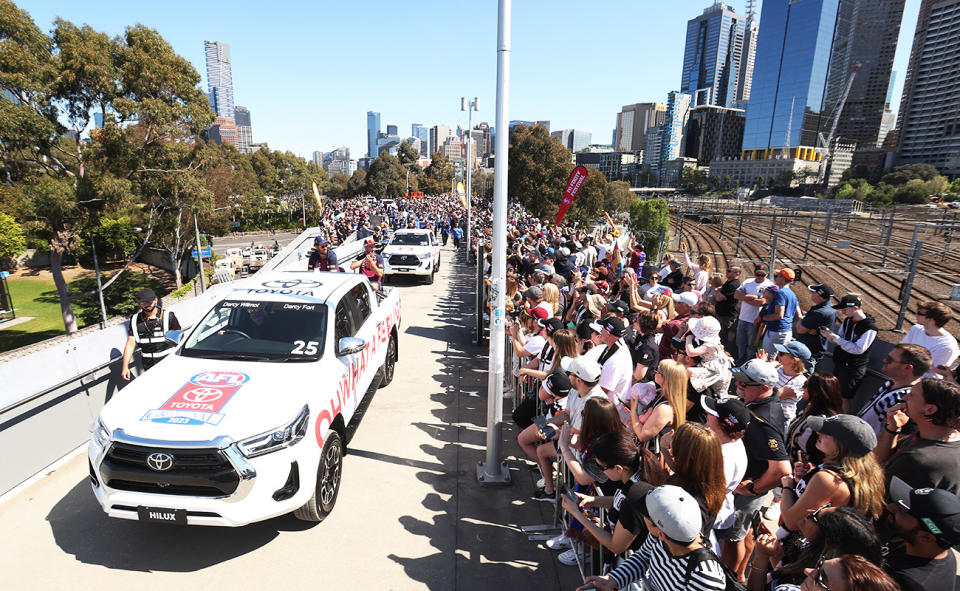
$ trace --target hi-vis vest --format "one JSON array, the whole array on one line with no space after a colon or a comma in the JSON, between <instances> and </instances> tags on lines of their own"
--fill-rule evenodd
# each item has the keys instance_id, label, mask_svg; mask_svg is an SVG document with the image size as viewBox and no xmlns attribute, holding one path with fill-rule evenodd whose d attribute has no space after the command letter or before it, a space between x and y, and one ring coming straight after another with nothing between
<instances>
[{"instance_id":1,"label":"hi-vis vest","mask_svg":"<svg viewBox=\"0 0 960 591\"><path fill-rule=\"evenodd\" d=\"M153 333L148 336L141 336L137 326L139 318L143 312L139 311L132 316L130 323L131 329L131 333L141 349L141 356L145 359L157 360L169 354L173 351L174 347L167 343L164 336L169 330L169 315L161 307L158 311L157 320L160 320L153 329Z\"/></svg>"}]
</instances>

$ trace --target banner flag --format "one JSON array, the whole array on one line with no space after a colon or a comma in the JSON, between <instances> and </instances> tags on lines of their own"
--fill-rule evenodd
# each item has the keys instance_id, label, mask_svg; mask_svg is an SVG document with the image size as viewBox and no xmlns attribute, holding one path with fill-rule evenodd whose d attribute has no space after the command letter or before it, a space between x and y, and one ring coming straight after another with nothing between
<instances>
[{"instance_id":1,"label":"banner flag","mask_svg":"<svg viewBox=\"0 0 960 591\"><path fill-rule=\"evenodd\" d=\"M587 172L586 168L582 166L578 166L572 172L568 180L559 209L555 225L559 225L573 202L576 195L587 177Z\"/></svg>"}]
</instances>

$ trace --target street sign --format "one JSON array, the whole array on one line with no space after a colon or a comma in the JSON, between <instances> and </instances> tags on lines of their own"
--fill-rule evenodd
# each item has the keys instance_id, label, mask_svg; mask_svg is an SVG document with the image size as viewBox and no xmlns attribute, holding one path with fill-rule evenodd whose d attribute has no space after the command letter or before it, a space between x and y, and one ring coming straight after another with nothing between
<instances>
[{"instance_id":1,"label":"street sign","mask_svg":"<svg viewBox=\"0 0 960 591\"><path fill-rule=\"evenodd\" d=\"M208 258L211 256L211 247L202 247L202 256ZM192 248L191 252L191 256L193 259L197 259L197 250Z\"/></svg>"}]
</instances>

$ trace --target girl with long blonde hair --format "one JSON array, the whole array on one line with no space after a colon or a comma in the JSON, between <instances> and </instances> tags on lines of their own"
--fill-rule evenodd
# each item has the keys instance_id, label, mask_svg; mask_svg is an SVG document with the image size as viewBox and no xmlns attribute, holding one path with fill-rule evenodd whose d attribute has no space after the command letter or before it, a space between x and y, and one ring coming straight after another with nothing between
<instances>
[{"instance_id":1,"label":"girl with long blonde hair","mask_svg":"<svg viewBox=\"0 0 960 591\"><path fill-rule=\"evenodd\" d=\"M688 377L687 369L677 361L668 359L660 361L654 380L661 391L650 405L650 409L642 415L638 414L638 404L635 398L631 404L631 422L634 432L641 443L648 442L672 430L678 429L686 420L686 396Z\"/></svg>"},{"instance_id":2,"label":"girl with long blonde hair","mask_svg":"<svg viewBox=\"0 0 960 591\"><path fill-rule=\"evenodd\" d=\"M542 286L543 290L543 298L541 303L548 303L555 317L559 311L559 289L554 283L548 283Z\"/></svg>"}]
</instances>

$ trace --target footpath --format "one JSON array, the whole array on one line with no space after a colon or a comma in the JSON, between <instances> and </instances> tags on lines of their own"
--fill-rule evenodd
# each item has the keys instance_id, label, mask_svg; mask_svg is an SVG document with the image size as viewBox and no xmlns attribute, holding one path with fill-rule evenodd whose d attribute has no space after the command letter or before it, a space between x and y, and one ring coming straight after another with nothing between
<instances>
[{"instance_id":1,"label":"footpath","mask_svg":"<svg viewBox=\"0 0 960 591\"><path fill-rule=\"evenodd\" d=\"M5 589L101 589L105 586L148 590L200 584L207 589L235 590L309 586L318 589L407 590L450 590L575 589L580 580L577 569L559 564L555 552L527 539L520 526L552 522L552 505L532 501L534 475L519 458L515 427L508 421L511 402L507 400L503 433L505 458L511 471L512 485L483 487L476 480L476 466L485 456L487 348L472 345L469 324L473 310L472 290L475 268L462 263L463 256L445 247L435 285L427 286L403 277L395 282L403 300L399 357L394 382L368 399L359 421L352 425L339 496L334 512L322 524L305 524L288 515L237 529L165 526L106 518L90 491L85 452L75 456L0 506L0 538L12 541L0 556ZM304 383L303 388L325 388L324 383Z\"/></svg>"}]
</instances>

